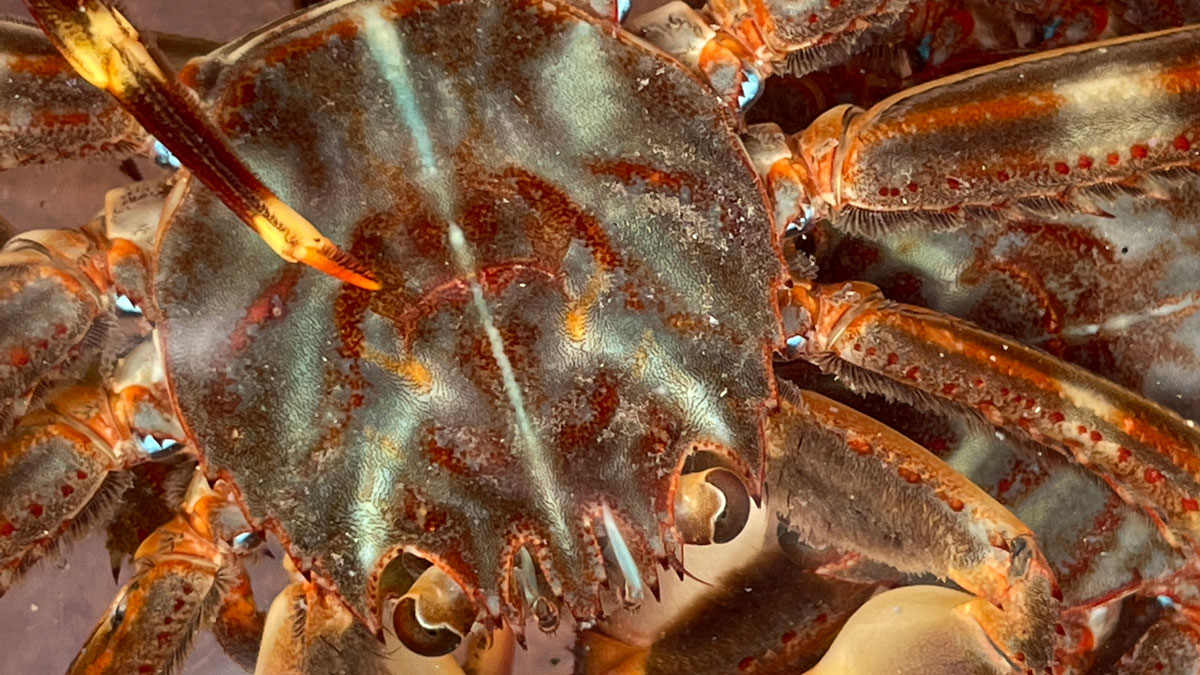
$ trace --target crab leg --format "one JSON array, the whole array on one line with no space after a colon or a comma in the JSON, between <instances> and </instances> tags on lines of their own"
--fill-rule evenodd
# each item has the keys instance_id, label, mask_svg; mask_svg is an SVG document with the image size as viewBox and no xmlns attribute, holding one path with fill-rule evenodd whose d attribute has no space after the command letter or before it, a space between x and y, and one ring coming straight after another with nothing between
<instances>
[{"instance_id":1,"label":"crab leg","mask_svg":"<svg viewBox=\"0 0 1200 675\"><path fill-rule=\"evenodd\" d=\"M255 672L264 675L295 675L327 673L362 673L366 675L385 672L380 644L353 616L335 595L297 572L288 558L285 564L293 580L273 601L268 612L260 653Z\"/></svg>"},{"instance_id":2,"label":"crab leg","mask_svg":"<svg viewBox=\"0 0 1200 675\"><path fill-rule=\"evenodd\" d=\"M96 240L88 231L30 231L11 240L0 250L0 435L9 429L24 412L35 393L56 377L83 353L96 350L107 327L108 306L104 256Z\"/></svg>"},{"instance_id":3,"label":"crab leg","mask_svg":"<svg viewBox=\"0 0 1200 675\"><path fill-rule=\"evenodd\" d=\"M6 81L0 120L0 170L31 164L45 163L67 158L111 157L121 159L148 149L149 139L138 123L107 95L85 84L37 28L10 20L0 19L0 76Z\"/></svg>"},{"instance_id":4,"label":"crab leg","mask_svg":"<svg viewBox=\"0 0 1200 675\"><path fill-rule=\"evenodd\" d=\"M248 586L241 583L243 574L240 563L229 546L221 540L230 522L241 522L234 506L223 496L213 492L198 471L188 491L182 513L150 535L142 544L135 555L137 570L134 576L121 590L68 670L72 674L168 672L188 654L195 632L211 623L224 599L233 589L248 592Z\"/></svg>"},{"instance_id":5,"label":"crab leg","mask_svg":"<svg viewBox=\"0 0 1200 675\"><path fill-rule=\"evenodd\" d=\"M1172 184L1200 173L1200 26L1192 26L1037 54L960 74L901 92L866 111L850 106L833 107L797 136L780 142L777 129L769 125L753 131L756 160L784 217L808 223L827 216L838 229L870 236L902 228L946 228L1018 217L1042 217L1068 213L1108 215L1100 206L1121 192L1171 198Z\"/></svg>"},{"instance_id":6,"label":"crab leg","mask_svg":"<svg viewBox=\"0 0 1200 675\"><path fill-rule=\"evenodd\" d=\"M1162 407L1089 372L1014 341L987 333L965 322L916 307L890 303L869 283L799 286L792 290L789 314L809 328L795 333L792 343L806 358L839 375L854 387L905 400L937 413L968 412L1020 436L1062 451L1097 473L1125 500L1146 510L1174 547L1200 545L1200 435L1193 423Z\"/></svg>"},{"instance_id":7,"label":"crab leg","mask_svg":"<svg viewBox=\"0 0 1200 675\"><path fill-rule=\"evenodd\" d=\"M916 443L867 416L817 394L799 391L783 382L781 407L767 428L768 484L784 502L776 505L785 527L810 545L831 548L849 555L842 568L859 559L884 563L906 573L930 573L953 581L976 597L961 606L960 611L972 617L1012 664L1039 670L1051 664L1059 600L1054 575L1034 541L1031 530L987 494Z\"/></svg>"},{"instance_id":8,"label":"crab leg","mask_svg":"<svg viewBox=\"0 0 1200 675\"><path fill-rule=\"evenodd\" d=\"M310 222L281 201L238 157L213 123L207 119L192 98L175 83L168 64L152 55L123 15L108 3L97 0L26 0L26 5L51 40L81 76L97 88L108 91L149 132L286 261L306 264L342 281L375 291L379 286L358 260L325 238Z\"/></svg>"},{"instance_id":9,"label":"crab leg","mask_svg":"<svg viewBox=\"0 0 1200 675\"><path fill-rule=\"evenodd\" d=\"M112 392L87 384L53 390L41 408L24 416L12 432L0 439L0 538L0 594L21 574L55 548L59 539L79 532L94 520L102 520L129 483L121 470L179 446L183 433L163 403L165 392L154 340L139 344L116 366Z\"/></svg>"},{"instance_id":10,"label":"crab leg","mask_svg":"<svg viewBox=\"0 0 1200 675\"><path fill-rule=\"evenodd\" d=\"M77 387L65 391L51 400L46 408L25 418L9 437L0 441L0 495L5 495L0 507L0 595L4 592L19 575L53 549L61 537L80 531L91 521L104 518L128 483L117 471L124 463L113 447L117 443L111 434L112 424L108 403L95 388Z\"/></svg>"}]
</instances>

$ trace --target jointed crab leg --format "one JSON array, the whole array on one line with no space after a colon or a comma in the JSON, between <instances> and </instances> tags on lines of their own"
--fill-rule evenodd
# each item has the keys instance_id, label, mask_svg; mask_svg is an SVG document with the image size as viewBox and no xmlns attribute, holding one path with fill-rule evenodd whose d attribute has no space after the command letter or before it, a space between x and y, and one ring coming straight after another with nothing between
<instances>
[{"instance_id":1,"label":"jointed crab leg","mask_svg":"<svg viewBox=\"0 0 1200 675\"><path fill-rule=\"evenodd\" d=\"M81 76L95 86L112 94L130 114L285 260L302 262L345 282L375 291L379 285L360 262L321 235L307 220L280 200L236 155L222 135L174 81L166 64L155 58L140 40L137 32L113 6L99 0L26 0L26 5L53 42Z\"/></svg>"},{"instance_id":2,"label":"jointed crab leg","mask_svg":"<svg viewBox=\"0 0 1200 675\"><path fill-rule=\"evenodd\" d=\"M230 522L244 524L231 502L211 490L198 471L188 491L183 513L158 529L143 542L136 554L137 573L122 589L69 669L68 673L97 675L103 673L172 672L173 666L185 657L196 631L212 621L223 599L232 591L249 592L240 564L231 547L223 543Z\"/></svg>"},{"instance_id":3,"label":"jointed crab leg","mask_svg":"<svg viewBox=\"0 0 1200 675\"><path fill-rule=\"evenodd\" d=\"M1174 413L1089 372L1014 341L990 334L965 322L919 308L887 302L870 283L798 286L792 292L793 307L811 329L801 336L806 343L800 348L809 359L840 375L853 386L902 399L939 412L972 411L990 423L1069 454L1102 477L1124 499L1145 509L1173 545L1195 547L1200 541L1200 431Z\"/></svg>"},{"instance_id":4,"label":"jointed crab leg","mask_svg":"<svg viewBox=\"0 0 1200 675\"><path fill-rule=\"evenodd\" d=\"M1026 526L979 488L911 440L861 413L812 392L800 392L782 382L781 408L768 427L768 485L784 502L776 506L787 528L812 546L826 546L862 559L884 563L906 573L930 573L950 579L978 597L962 606L1012 663L1039 670L1051 664L1059 602L1056 579Z\"/></svg>"},{"instance_id":5,"label":"jointed crab leg","mask_svg":"<svg viewBox=\"0 0 1200 675\"><path fill-rule=\"evenodd\" d=\"M90 87L82 86L77 74L35 27L0 18L0 74L5 80L5 92L0 113L0 170L68 158L125 157L146 149L150 141L139 124L110 97Z\"/></svg>"},{"instance_id":6,"label":"jointed crab leg","mask_svg":"<svg viewBox=\"0 0 1200 675\"><path fill-rule=\"evenodd\" d=\"M827 217L838 229L870 236L902 228L951 228L974 222L1078 212L1107 215L1101 206L1117 194L1130 193L1170 198L1172 184L1200 173L1200 25L1042 53L963 73L902 92L865 111L848 105L832 108L794 138L763 143L763 137L778 131L769 125L752 133L760 146L755 158L773 190L781 217L806 221Z\"/></svg>"}]
</instances>

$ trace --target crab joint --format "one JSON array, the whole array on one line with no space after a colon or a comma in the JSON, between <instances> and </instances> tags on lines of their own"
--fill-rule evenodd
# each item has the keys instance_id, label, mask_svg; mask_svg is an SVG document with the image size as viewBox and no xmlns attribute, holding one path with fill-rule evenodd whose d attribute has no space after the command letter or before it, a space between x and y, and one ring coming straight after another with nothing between
<instances>
[{"instance_id":1,"label":"crab joint","mask_svg":"<svg viewBox=\"0 0 1200 675\"><path fill-rule=\"evenodd\" d=\"M677 490L675 508L676 526L686 543L693 544L726 543L736 537L743 529L750 513L750 498L745 486L737 476L724 468L711 468L704 471L682 475Z\"/></svg>"},{"instance_id":2,"label":"crab joint","mask_svg":"<svg viewBox=\"0 0 1200 675\"><path fill-rule=\"evenodd\" d=\"M476 613L471 601L457 582L435 565L430 565L416 580L407 593L398 600L393 615L393 627L397 635L407 648L421 656L439 656L453 651L469 631L475 620Z\"/></svg>"},{"instance_id":3,"label":"crab joint","mask_svg":"<svg viewBox=\"0 0 1200 675\"><path fill-rule=\"evenodd\" d=\"M381 287L360 261L325 238L308 220L282 202L235 154L227 140L187 93L181 91L167 65L154 57L140 39L136 29L114 8L101 0L24 0L32 15L73 68L91 84L112 94L137 122L276 252L284 260L306 264L341 281L372 291Z\"/></svg>"}]
</instances>

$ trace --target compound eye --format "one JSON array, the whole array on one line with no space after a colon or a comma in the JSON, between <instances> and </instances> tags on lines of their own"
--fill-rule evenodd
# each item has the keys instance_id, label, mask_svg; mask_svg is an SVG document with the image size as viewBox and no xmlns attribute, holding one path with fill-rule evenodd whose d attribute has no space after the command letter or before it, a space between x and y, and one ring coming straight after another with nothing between
<instances>
[{"instance_id":1,"label":"compound eye","mask_svg":"<svg viewBox=\"0 0 1200 675\"><path fill-rule=\"evenodd\" d=\"M475 620L475 609L460 586L437 566L429 566L416 580L408 592L398 600L393 613L393 627L401 642L410 650L419 655L427 657L445 655L455 650Z\"/></svg>"},{"instance_id":2,"label":"compound eye","mask_svg":"<svg viewBox=\"0 0 1200 675\"><path fill-rule=\"evenodd\" d=\"M727 543L740 534L750 516L751 500L744 483L732 472L723 468L711 468L706 470L682 475L676 494L676 525L687 544Z\"/></svg>"}]
</instances>

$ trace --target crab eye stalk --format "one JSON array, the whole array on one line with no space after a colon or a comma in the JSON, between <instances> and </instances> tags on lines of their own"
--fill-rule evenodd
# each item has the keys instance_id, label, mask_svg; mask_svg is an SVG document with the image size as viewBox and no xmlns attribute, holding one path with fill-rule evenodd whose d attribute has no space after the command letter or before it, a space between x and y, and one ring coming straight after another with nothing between
<instances>
[{"instance_id":1,"label":"crab eye stalk","mask_svg":"<svg viewBox=\"0 0 1200 675\"><path fill-rule=\"evenodd\" d=\"M165 161L180 164L205 185L285 261L304 263L337 279L372 291L381 287L360 261L324 237L308 220L284 203L240 160L217 127L200 110L195 102L177 85L166 61L156 57L140 40L137 31L110 3L100 0L25 0L26 6L53 43L79 75L98 88L108 91L157 141L156 150L161 149Z\"/></svg>"},{"instance_id":2,"label":"crab eye stalk","mask_svg":"<svg viewBox=\"0 0 1200 675\"><path fill-rule=\"evenodd\" d=\"M749 517L751 502L749 494L744 484L734 473L722 468L711 468L706 470L682 475L677 491L675 508L676 526L687 544L727 543L736 537L743 529Z\"/></svg>"},{"instance_id":3,"label":"crab eye stalk","mask_svg":"<svg viewBox=\"0 0 1200 675\"><path fill-rule=\"evenodd\" d=\"M401 641L410 651L426 657L445 655L455 650L474 622L476 611L460 585L435 565L431 565L419 576L407 593L398 600L393 613L393 628Z\"/></svg>"}]
</instances>

